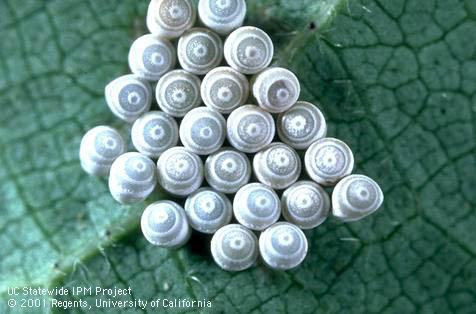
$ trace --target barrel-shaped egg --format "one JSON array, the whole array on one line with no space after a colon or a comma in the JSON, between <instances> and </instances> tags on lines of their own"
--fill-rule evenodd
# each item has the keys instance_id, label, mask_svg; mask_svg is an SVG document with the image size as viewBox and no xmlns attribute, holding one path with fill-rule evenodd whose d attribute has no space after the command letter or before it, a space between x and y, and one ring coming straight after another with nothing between
<instances>
[{"instance_id":1,"label":"barrel-shaped egg","mask_svg":"<svg viewBox=\"0 0 476 314\"><path fill-rule=\"evenodd\" d=\"M211 243L211 253L217 265L223 269L229 271L241 271L250 268L256 261L259 253L258 244L258 240L252 231L239 224L229 224L219 229L213 236Z\"/></svg>"},{"instance_id":2,"label":"barrel-shaped egg","mask_svg":"<svg viewBox=\"0 0 476 314\"><path fill-rule=\"evenodd\" d=\"M275 124L272 115L257 106L251 105L246 105L238 108L230 114L227 120L227 137L230 144L239 151L247 153L256 153L271 143L275 134Z\"/></svg>"},{"instance_id":3,"label":"barrel-shaped egg","mask_svg":"<svg viewBox=\"0 0 476 314\"><path fill-rule=\"evenodd\" d=\"M210 71L205 77L201 86L201 95L204 102L208 107L224 114L228 114L238 107L244 105L248 98L249 92L249 84L247 78L242 74L230 67L219 67Z\"/></svg>"},{"instance_id":4,"label":"barrel-shaped egg","mask_svg":"<svg viewBox=\"0 0 476 314\"><path fill-rule=\"evenodd\" d=\"M228 198L224 194L209 188L201 188L190 195L187 199L184 207L190 224L192 228L200 232L212 234L225 225L226 225L231 221L233 213L232 204Z\"/></svg>"},{"instance_id":5,"label":"barrel-shaped egg","mask_svg":"<svg viewBox=\"0 0 476 314\"><path fill-rule=\"evenodd\" d=\"M141 229L144 236L150 243L157 246L167 248L177 248L185 244L188 240L190 238L191 232L184 209L176 203L171 201L159 201L149 205L144 211L141 218Z\"/></svg>"},{"instance_id":6,"label":"barrel-shaped egg","mask_svg":"<svg viewBox=\"0 0 476 314\"><path fill-rule=\"evenodd\" d=\"M194 153L201 155L207 155L216 151L221 148L226 137L226 120L220 113L211 109L204 107L197 107L186 114L181 123L180 128L180 138L184 147Z\"/></svg>"},{"instance_id":7,"label":"barrel-shaped egg","mask_svg":"<svg viewBox=\"0 0 476 314\"><path fill-rule=\"evenodd\" d=\"M128 58L130 70L136 75L144 79L151 81L158 81L164 74L173 69L176 63L176 54L175 49L168 40L152 34L148 34L140 37L133 42L130 49Z\"/></svg>"},{"instance_id":8,"label":"barrel-shaped egg","mask_svg":"<svg viewBox=\"0 0 476 314\"><path fill-rule=\"evenodd\" d=\"M275 189L284 189L297 181L301 173L301 161L299 156L294 149L283 143L272 143L263 150L256 154L253 159L253 168L255 176L260 182L269 186Z\"/></svg>"},{"instance_id":9,"label":"barrel-shaped egg","mask_svg":"<svg viewBox=\"0 0 476 314\"><path fill-rule=\"evenodd\" d=\"M277 221L281 213L280 201L275 191L270 187L260 183L251 183L242 187L235 195L233 203L233 209L235 217L240 224L252 230L260 231L265 229Z\"/></svg>"},{"instance_id":10,"label":"barrel-shaped egg","mask_svg":"<svg viewBox=\"0 0 476 314\"><path fill-rule=\"evenodd\" d=\"M294 268L301 264L307 255L308 247L307 239L301 229L291 223L285 222L278 222L267 229L260 235L259 242L259 248L262 259L266 265L273 269L280 270L286 270Z\"/></svg>"},{"instance_id":11,"label":"barrel-shaped egg","mask_svg":"<svg viewBox=\"0 0 476 314\"><path fill-rule=\"evenodd\" d=\"M296 225L302 229L311 229L316 227L323 223L329 215L330 207L330 198L326 191L320 186L314 182L310 181L298 181L284 191L281 200L281 204L283 216L287 221Z\"/></svg>"},{"instance_id":12,"label":"barrel-shaped egg","mask_svg":"<svg viewBox=\"0 0 476 314\"><path fill-rule=\"evenodd\" d=\"M144 113L150 110L152 99L152 89L149 82L134 75L125 75L120 77L119 77L107 84L105 88L105 96L107 104L113 114L120 119L131 124Z\"/></svg>"},{"instance_id":13,"label":"barrel-shaped egg","mask_svg":"<svg viewBox=\"0 0 476 314\"><path fill-rule=\"evenodd\" d=\"M151 158L157 158L166 150L177 145L179 136L178 126L176 121L171 117L164 113L159 111L151 111L141 116L139 119L134 122L131 132L131 137L134 147L141 153Z\"/></svg>"},{"instance_id":14,"label":"barrel-shaped egg","mask_svg":"<svg viewBox=\"0 0 476 314\"><path fill-rule=\"evenodd\" d=\"M126 146L123 138L117 130L108 126L98 126L89 130L83 137L81 141L79 156L81 165L84 171L91 175L102 176L108 176L112 164L116 158L126 152Z\"/></svg>"},{"instance_id":15,"label":"barrel-shaped egg","mask_svg":"<svg viewBox=\"0 0 476 314\"><path fill-rule=\"evenodd\" d=\"M182 117L194 108L199 106L201 104L200 89L201 81L197 76L182 70L173 70L161 77L156 86L156 99L160 109L171 116L176 117Z\"/></svg>"},{"instance_id":16,"label":"barrel-shaped egg","mask_svg":"<svg viewBox=\"0 0 476 314\"><path fill-rule=\"evenodd\" d=\"M177 50L178 59L181 66L184 70L197 75L203 75L220 65L223 58L223 44L219 35L210 30L203 28L192 28L184 33L179 40Z\"/></svg>"},{"instance_id":17,"label":"barrel-shaped egg","mask_svg":"<svg viewBox=\"0 0 476 314\"><path fill-rule=\"evenodd\" d=\"M229 194L235 193L243 186L249 182L251 175L251 165L248 157L244 154L232 148L223 148L208 157L205 163L205 177L209 185L218 191Z\"/></svg>"},{"instance_id":18,"label":"barrel-shaped egg","mask_svg":"<svg viewBox=\"0 0 476 314\"><path fill-rule=\"evenodd\" d=\"M185 31L193 26L196 20L196 10L192 0L151 0L148 9L146 23L150 32L164 38L176 38L182 35Z\"/></svg>"},{"instance_id":19,"label":"barrel-shaped egg","mask_svg":"<svg viewBox=\"0 0 476 314\"><path fill-rule=\"evenodd\" d=\"M298 79L294 73L287 69L278 67L273 67L265 70L256 75L252 80L252 93L259 106L265 110L272 113L278 113L286 111L296 103L300 95L300 84Z\"/></svg>"},{"instance_id":20,"label":"barrel-shaped egg","mask_svg":"<svg viewBox=\"0 0 476 314\"><path fill-rule=\"evenodd\" d=\"M199 0L198 11L201 22L209 28L222 35L226 35L242 25L246 14L246 4L245 0Z\"/></svg>"},{"instance_id":21,"label":"barrel-shaped egg","mask_svg":"<svg viewBox=\"0 0 476 314\"><path fill-rule=\"evenodd\" d=\"M157 162L158 176L158 181L161 187L168 192L174 195L181 196L187 196L197 190L202 184L204 176L203 171L203 163L199 156L189 151L182 147L173 147L162 153Z\"/></svg>"},{"instance_id":22,"label":"barrel-shaped egg","mask_svg":"<svg viewBox=\"0 0 476 314\"><path fill-rule=\"evenodd\" d=\"M364 175L355 174L347 176L337 183L332 193L332 212L334 216L346 222L359 220L371 214L380 208L384 200L384 195L379 185L372 179Z\"/></svg>"},{"instance_id":23,"label":"barrel-shaped egg","mask_svg":"<svg viewBox=\"0 0 476 314\"><path fill-rule=\"evenodd\" d=\"M305 154L305 167L308 174L312 180L322 185L328 186L336 184L339 180L348 175L352 172L354 165L354 156L349 146L342 141L334 138L322 138L313 143L307 150Z\"/></svg>"},{"instance_id":24,"label":"barrel-shaped egg","mask_svg":"<svg viewBox=\"0 0 476 314\"><path fill-rule=\"evenodd\" d=\"M143 154L136 152L129 152L122 155L115 160L111 167L108 185L113 198L120 203L124 204L128 204L140 202L146 199L153 191L157 183L156 167L153 161Z\"/></svg>"},{"instance_id":25,"label":"barrel-shaped egg","mask_svg":"<svg viewBox=\"0 0 476 314\"><path fill-rule=\"evenodd\" d=\"M245 26L237 29L230 34L225 41L224 50L224 56L229 66L244 74L255 74L265 69L271 63L274 52L274 47L271 38L262 30L256 27L249 26Z\"/></svg>"},{"instance_id":26,"label":"barrel-shaped egg","mask_svg":"<svg viewBox=\"0 0 476 314\"><path fill-rule=\"evenodd\" d=\"M327 125L324 116L317 106L305 101L298 101L294 106L279 115L277 121L277 132L280 139L285 143L296 149L301 150L306 149L315 141L326 136L327 132Z\"/></svg>"}]
</instances>

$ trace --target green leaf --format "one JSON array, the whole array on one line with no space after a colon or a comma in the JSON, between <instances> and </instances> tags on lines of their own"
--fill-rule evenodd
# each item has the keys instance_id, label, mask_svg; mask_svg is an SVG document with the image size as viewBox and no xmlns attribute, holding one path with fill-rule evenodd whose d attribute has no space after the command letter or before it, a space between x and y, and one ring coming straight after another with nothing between
<instances>
[{"instance_id":1,"label":"green leaf","mask_svg":"<svg viewBox=\"0 0 476 314\"><path fill-rule=\"evenodd\" d=\"M133 294L120 300L142 299L150 302L157 299L211 300L213 308L201 311L224 312L360 313L379 312L404 313L412 312L471 313L476 306L476 192L476 0L268 0L250 1L247 24L260 26L271 34L277 46L275 64L294 70L302 83L302 99L321 104L329 123L329 135L343 139L354 149L358 172L374 177L382 186L386 199L380 211L360 222L344 224L332 218L315 230L306 232L310 246L309 255L299 268L285 272L272 271L261 266L239 273L224 272L215 266L208 253L209 238L196 236L188 246L177 251L154 248L141 237L138 221L145 204L120 206L108 195L106 180L89 177L81 171L78 159L80 137L90 128L99 124L121 125L109 112L103 99L103 88L107 82L127 71L127 51L133 39L145 32L144 24L147 1L120 0L0 0L0 224L0 313L25 312L23 307L8 308L8 286L56 287L95 286L132 288ZM107 297L68 296L58 300L87 300L94 308L95 300ZM49 307L33 309L29 312L62 312ZM197 309L182 307L175 311L185 312ZM137 309L122 309L129 312L141 312ZM156 194L149 202L164 196ZM22 295L12 297L20 303ZM101 308L94 312L113 310Z\"/></svg>"}]
</instances>

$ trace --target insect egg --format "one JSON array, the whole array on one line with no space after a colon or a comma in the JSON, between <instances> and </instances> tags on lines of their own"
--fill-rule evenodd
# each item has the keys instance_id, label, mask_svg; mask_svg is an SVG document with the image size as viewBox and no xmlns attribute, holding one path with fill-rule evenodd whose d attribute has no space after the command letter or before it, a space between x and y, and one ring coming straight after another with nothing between
<instances>
[{"instance_id":1,"label":"insect egg","mask_svg":"<svg viewBox=\"0 0 476 314\"><path fill-rule=\"evenodd\" d=\"M202 23L216 32L222 35L226 35L243 24L244 19L246 15L246 2L243 0L199 0L198 10L199 16Z\"/></svg>"},{"instance_id":2,"label":"insect egg","mask_svg":"<svg viewBox=\"0 0 476 314\"><path fill-rule=\"evenodd\" d=\"M277 67L273 67L265 70L256 75L252 80L252 89L253 95L260 107L272 113L279 113L287 110L293 106L299 98L300 92L300 84L298 78L290 71L286 69Z\"/></svg>"},{"instance_id":3,"label":"insect egg","mask_svg":"<svg viewBox=\"0 0 476 314\"><path fill-rule=\"evenodd\" d=\"M81 167L89 174L99 176L104 176L108 175L112 164L116 158L123 154L126 150L125 142L119 132L108 126L98 126L89 130L82 138L80 146L80 154L79 152Z\"/></svg>"},{"instance_id":4,"label":"insect egg","mask_svg":"<svg viewBox=\"0 0 476 314\"><path fill-rule=\"evenodd\" d=\"M225 114L231 113L234 109L245 104L249 94L249 86L247 78L244 75L229 67L219 67L210 71L205 77L201 86L201 95L204 102L210 108Z\"/></svg>"},{"instance_id":5,"label":"insect egg","mask_svg":"<svg viewBox=\"0 0 476 314\"><path fill-rule=\"evenodd\" d=\"M380 208L383 202L384 198L383 192L377 183L372 179L366 176L357 174L347 176L337 183L332 194L332 211L334 216L344 221L355 221L366 217Z\"/></svg>"},{"instance_id":6,"label":"insect egg","mask_svg":"<svg viewBox=\"0 0 476 314\"><path fill-rule=\"evenodd\" d=\"M182 246L187 242L191 234L191 230L188 224L184 209L179 205L171 201L159 201L149 205L144 211L141 218L141 229L145 238L151 243L160 247L175 248Z\"/></svg>"},{"instance_id":7,"label":"insect egg","mask_svg":"<svg viewBox=\"0 0 476 314\"><path fill-rule=\"evenodd\" d=\"M129 204L143 201L151 194L155 187L157 182L156 168L154 162L144 155L136 152L130 152L122 155L115 160L111 167L109 179L109 187L111 194L116 201L123 204Z\"/></svg>"},{"instance_id":8,"label":"insect egg","mask_svg":"<svg viewBox=\"0 0 476 314\"><path fill-rule=\"evenodd\" d=\"M277 221L281 213L280 200L276 193L272 188L260 183L251 183L242 187L236 194L233 203L233 209L235 217L240 224L250 229L259 231L265 229Z\"/></svg>"},{"instance_id":9,"label":"insect egg","mask_svg":"<svg viewBox=\"0 0 476 314\"><path fill-rule=\"evenodd\" d=\"M240 151L247 153L255 153L262 149L272 142L275 132L275 124L271 114L254 105L245 105L234 110L229 116L227 120L227 132L228 140L233 147Z\"/></svg>"},{"instance_id":10,"label":"insect egg","mask_svg":"<svg viewBox=\"0 0 476 314\"><path fill-rule=\"evenodd\" d=\"M178 127L176 121L163 112L157 111L151 111L146 113L134 122L131 132L131 137L134 147L141 153L151 158L158 158L162 152L178 144Z\"/></svg>"},{"instance_id":11,"label":"insect egg","mask_svg":"<svg viewBox=\"0 0 476 314\"><path fill-rule=\"evenodd\" d=\"M200 79L196 76L183 70L173 70L162 76L158 82L156 89L156 98L158 105L162 111L174 117L182 117L192 109L200 105L201 101L200 92L200 87L201 83Z\"/></svg>"},{"instance_id":12,"label":"insect egg","mask_svg":"<svg viewBox=\"0 0 476 314\"><path fill-rule=\"evenodd\" d=\"M267 229L260 235L259 242L259 249L263 260L270 268L278 270L287 270L296 267L303 261L307 254L308 246L307 240L301 229L291 223L285 222L278 222Z\"/></svg>"},{"instance_id":13,"label":"insect egg","mask_svg":"<svg viewBox=\"0 0 476 314\"><path fill-rule=\"evenodd\" d=\"M322 138L313 143L308 149L305 154L305 167L308 174L312 180L322 185L328 186L333 185L352 172L354 164L354 158L351 149L343 141L333 138Z\"/></svg>"},{"instance_id":14,"label":"insect egg","mask_svg":"<svg viewBox=\"0 0 476 314\"><path fill-rule=\"evenodd\" d=\"M185 202L185 210L190 224L192 228L200 232L207 233L213 233L223 226L229 223L233 214L231 202L225 195L210 188L201 188L190 195Z\"/></svg>"},{"instance_id":15,"label":"insect egg","mask_svg":"<svg viewBox=\"0 0 476 314\"><path fill-rule=\"evenodd\" d=\"M173 147L162 153L157 162L158 176L159 185L170 193L179 196L186 196L197 190L202 184L204 175L203 172L203 163L199 156L186 150L184 147Z\"/></svg>"},{"instance_id":16,"label":"insect egg","mask_svg":"<svg viewBox=\"0 0 476 314\"><path fill-rule=\"evenodd\" d=\"M273 43L270 37L265 32L258 28L249 26L241 27L232 32L225 41L224 50L224 56L229 66L244 74L255 74L266 68L271 62L273 57L274 49Z\"/></svg>"},{"instance_id":17,"label":"insect egg","mask_svg":"<svg viewBox=\"0 0 476 314\"><path fill-rule=\"evenodd\" d=\"M209 156L205 163L205 177L209 185L218 191L225 193L235 193L243 186L249 182L251 174L251 166L248 157L244 154L233 149L224 148Z\"/></svg>"},{"instance_id":18,"label":"insect egg","mask_svg":"<svg viewBox=\"0 0 476 314\"><path fill-rule=\"evenodd\" d=\"M183 34L183 32L192 27L196 19L196 10L192 1L190 0L151 0L148 9L146 22L149 30L152 33L165 38L176 38Z\"/></svg>"},{"instance_id":19,"label":"insect egg","mask_svg":"<svg viewBox=\"0 0 476 314\"><path fill-rule=\"evenodd\" d=\"M141 115L149 110L152 102L152 88L148 82L133 75L124 75L110 82L105 88L105 95L106 101L112 113L120 119L126 122L132 123Z\"/></svg>"},{"instance_id":20,"label":"insect egg","mask_svg":"<svg viewBox=\"0 0 476 314\"><path fill-rule=\"evenodd\" d=\"M222 145L225 139L226 135L225 131L226 127L226 121L220 113L205 107L200 107L193 109L184 117L180 126L180 138L184 147L194 153L201 155L208 155L218 150Z\"/></svg>"},{"instance_id":21,"label":"insect egg","mask_svg":"<svg viewBox=\"0 0 476 314\"><path fill-rule=\"evenodd\" d=\"M226 271L239 271L244 270L252 266L256 261L259 253L258 246L258 240L254 233L239 224L229 224L219 229L213 236L211 243L211 252L216 264Z\"/></svg>"},{"instance_id":22,"label":"insect egg","mask_svg":"<svg viewBox=\"0 0 476 314\"><path fill-rule=\"evenodd\" d=\"M324 189L314 182L308 181L299 181L294 184L284 191L281 201L282 210L284 218L289 222L294 224L303 229L311 229L316 227L324 222L329 214L330 206L330 198Z\"/></svg>"},{"instance_id":23,"label":"insect egg","mask_svg":"<svg viewBox=\"0 0 476 314\"><path fill-rule=\"evenodd\" d=\"M259 181L275 189L283 189L294 183L299 178L301 171L301 161L295 150L285 144L281 143L272 143L266 148L255 155L253 161L253 169L256 176Z\"/></svg>"},{"instance_id":24,"label":"insect egg","mask_svg":"<svg viewBox=\"0 0 476 314\"><path fill-rule=\"evenodd\" d=\"M178 42L177 52L180 65L184 70L197 75L203 75L219 65L223 58L223 44L221 38L216 33L204 28L193 28L184 33Z\"/></svg>"},{"instance_id":25,"label":"insect egg","mask_svg":"<svg viewBox=\"0 0 476 314\"><path fill-rule=\"evenodd\" d=\"M142 36L135 40L130 49L128 59L131 72L144 79L152 81L158 81L161 77L175 66L176 60L175 50L171 43L166 39L161 38L156 35L150 34Z\"/></svg>"},{"instance_id":26,"label":"insect egg","mask_svg":"<svg viewBox=\"0 0 476 314\"><path fill-rule=\"evenodd\" d=\"M280 114L279 115L277 121L277 131L281 140L285 143L296 149L306 149L315 141L326 136L327 131L327 127L325 119L321 111L313 104L303 101L299 101L288 110Z\"/></svg>"}]
</instances>

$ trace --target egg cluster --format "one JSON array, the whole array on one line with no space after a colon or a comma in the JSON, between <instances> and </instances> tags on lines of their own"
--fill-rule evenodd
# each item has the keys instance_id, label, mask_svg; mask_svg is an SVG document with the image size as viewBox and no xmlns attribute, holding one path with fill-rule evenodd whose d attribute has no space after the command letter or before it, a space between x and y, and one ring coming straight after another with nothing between
<instances>
[{"instance_id":1,"label":"egg cluster","mask_svg":"<svg viewBox=\"0 0 476 314\"><path fill-rule=\"evenodd\" d=\"M109 188L113 198L123 204L142 202L153 192L157 184L172 196L186 198L183 206L170 200L154 202L144 210L141 220L141 228L146 239L154 245L171 248L179 247L189 239L192 229L212 235L211 252L218 266L230 271L242 270L252 266L260 255L263 262L271 268L285 270L298 266L307 255L308 245L302 229L312 229L323 223L330 213L344 221L356 221L377 210L383 202L383 194L377 183L364 175L352 175L354 159L351 149L342 141L328 137L325 118L317 106L299 99L300 85L297 76L287 69L269 66L273 58L273 43L268 35L258 27L242 26L246 12L245 0L200 0L198 5L199 27L194 27L198 11L191 0L151 0L146 22L150 33L135 40L130 49L129 58L130 74L119 77L105 87L105 97L110 110L120 119L132 125L130 135L135 152L127 152L126 142L118 131L108 126L98 126L87 132L81 143L80 158L84 170L90 174L109 176ZM324 188L334 186L331 198ZM154 97L158 107L150 111ZM307 174L308 179L297 181ZM177 59L181 69L176 69Z\"/></svg>"}]
</instances>

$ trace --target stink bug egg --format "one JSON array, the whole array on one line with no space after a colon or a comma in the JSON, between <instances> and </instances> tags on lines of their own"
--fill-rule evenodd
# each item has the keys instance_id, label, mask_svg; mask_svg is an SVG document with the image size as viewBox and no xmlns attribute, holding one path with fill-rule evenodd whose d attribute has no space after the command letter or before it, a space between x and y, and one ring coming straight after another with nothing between
<instances>
[{"instance_id":1,"label":"stink bug egg","mask_svg":"<svg viewBox=\"0 0 476 314\"><path fill-rule=\"evenodd\" d=\"M259 181L275 189L284 189L297 181L301 173L301 161L295 150L283 143L273 143L255 155L253 161L253 169L256 176Z\"/></svg>"},{"instance_id":2,"label":"stink bug egg","mask_svg":"<svg viewBox=\"0 0 476 314\"><path fill-rule=\"evenodd\" d=\"M231 220L233 211L232 210L232 205L230 201L225 195L210 188L201 188L188 197L185 203L185 209L190 224L192 228L200 232L207 233L213 233L223 226L228 224Z\"/></svg>"},{"instance_id":3,"label":"stink bug egg","mask_svg":"<svg viewBox=\"0 0 476 314\"><path fill-rule=\"evenodd\" d=\"M200 79L196 76L183 70L173 70L162 76L157 85L156 90L156 98L158 105L162 111L174 117L182 117L192 109L199 106L201 102L200 91L200 87L201 83Z\"/></svg>"},{"instance_id":4,"label":"stink bug egg","mask_svg":"<svg viewBox=\"0 0 476 314\"><path fill-rule=\"evenodd\" d=\"M286 69L277 67L273 67L265 70L256 75L252 80L252 91L254 97L261 108L272 113L279 113L287 110L293 106L299 98L300 92L300 84L296 76L290 71Z\"/></svg>"},{"instance_id":5,"label":"stink bug egg","mask_svg":"<svg viewBox=\"0 0 476 314\"><path fill-rule=\"evenodd\" d=\"M241 27L232 32L225 41L224 50L224 56L229 66L244 74L255 74L265 69L271 63L274 52L274 47L271 38L262 30L258 28L249 26Z\"/></svg>"},{"instance_id":6,"label":"stink bug egg","mask_svg":"<svg viewBox=\"0 0 476 314\"><path fill-rule=\"evenodd\" d=\"M126 75L118 78L109 83L105 88L105 95L106 101L112 113L120 119L126 122L132 123L141 115L149 110L152 102L152 88L148 82L133 75Z\"/></svg>"},{"instance_id":7,"label":"stink bug egg","mask_svg":"<svg viewBox=\"0 0 476 314\"><path fill-rule=\"evenodd\" d=\"M203 75L219 65L223 58L223 44L221 38L216 33L204 28L193 28L184 33L184 35L179 39L177 51L179 62L183 69L191 73L198 75Z\"/></svg>"},{"instance_id":8,"label":"stink bug egg","mask_svg":"<svg viewBox=\"0 0 476 314\"><path fill-rule=\"evenodd\" d=\"M267 229L260 235L259 242L259 249L263 260L270 268L278 270L287 270L298 266L303 261L307 254L308 248L308 243L303 231L293 224L286 222L278 222Z\"/></svg>"},{"instance_id":9,"label":"stink bug egg","mask_svg":"<svg viewBox=\"0 0 476 314\"><path fill-rule=\"evenodd\" d=\"M164 74L173 69L176 63L176 56L175 49L169 41L152 34L148 34L142 36L135 40L130 49L129 54L129 67L134 74L144 79L152 81L158 81Z\"/></svg>"},{"instance_id":10,"label":"stink bug egg","mask_svg":"<svg viewBox=\"0 0 476 314\"><path fill-rule=\"evenodd\" d=\"M252 266L256 261L259 253L258 248L258 240L252 231L238 224L229 224L219 229L213 236L211 243L211 253L217 265L223 269L229 271L239 271L244 270Z\"/></svg>"},{"instance_id":11,"label":"stink bug egg","mask_svg":"<svg viewBox=\"0 0 476 314\"><path fill-rule=\"evenodd\" d=\"M305 154L305 167L307 172L311 179L322 185L328 186L336 184L339 180L348 175L352 172L354 165L354 158L351 149L343 141L333 138L323 138L313 143L308 149Z\"/></svg>"},{"instance_id":12,"label":"stink bug egg","mask_svg":"<svg viewBox=\"0 0 476 314\"><path fill-rule=\"evenodd\" d=\"M208 155L218 150L222 146L226 136L226 121L220 113L205 107L199 107L192 110L184 117L180 126L180 138L184 147L191 152L201 155Z\"/></svg>"},{"instance_id":13,"label":"stink bug egg","mask_svg":"<svg viewBox=\"0 0 476 314\"><path fill-rule=\"evenodd\" d=\"M329 214L330 206L330 198L324 189L317 184L311 181L299 181L294 184L284 191L281 201L283 216L287 221L296 225L302 229L311 229L316 227L324 222Z\"/></svg>"},{"instance_id":14,"label":"stink bug egg","mask_svg":"<svg viewBox=\"0 0 476 314\"><path fill-rule=\"evenodd\" d=\"M205 177L209 185L218 191L225 193L235 193L243 186L249 182L251 174L251 166L248 157L242 153L230 148L223 148L208 157L205 163Z\"/></svg>"},{"instance_id":15,"label":"stink bug egg","mask_svg":"<svg viewBox=\"0 0 476 314\"><path fill-rule=\"evenodd\" d=\"M219 67L210 71L204 78L201 88L201 95L204 102L209 108L216 110L224 114L228 114L238 107L244 105L249 95L249 86L247 78L244 75L229 67Z\"/></svg>"},{"instance_id":16,"label":"stink bug egg","mask_svg":"<svg viewBox=\"0 0 476 314\"><path fill-rule=\"evenodd\" d=\"M141 229L145 238L154 245L167 248L176 248L185 244L188 240L190 238L191 232L184 209L179 205L171 201L159 201L149 205L144 211L141 218Z\"/></svg>"},{"instance_id":17,"label":"stink bug egg","mask_svg":"<svg viewBox=\"0 0 476 314\"><path fill-rule=\"evenodd\" d=\"M277 221L281 213L280 200L276 193L272 188L260 183L251 183L242 187L236 194L233 203L233 207L235 218L244 226L250 229L260 231L265 229Z\"/></svg>"},{"instance_id":18,"label":"stink bug egg","mask_svg":"<svg viewBox=\"0 0 476 314\"><path fill-rule=\"evenodd\" d=\"M184 31L190 28L194 25L196 18L196 10L192 1L190 0L151 0L148 9L146 22L149 30L152 33L165 38L176 38L182 35Z\"/></svg>"},{"instance_id":19,"label":"stink bug egg","mask_svg":"<svg viewBox=\"0 0 476 314\"><path fill-rule=\"evenodd\" d=\"M344 221L355 221L366 217L380 208L383 202L384 198L383 192L377 183L372 179L366 176L365 175L350 175L342 179L335 187L332 194L332 211L334 216Z\"/></svg>"},{"instance_id":20,"label":"stink bug egg","mask_svg":"<svg viewBox=\"0 0 476 314\"><path fill-rule=\"evenodd\" d=\"M178 144L178 127L176 121L163 112L157 111L152 111L147 113L146 113L133 123L131 133L131 137L134 147L141 153L151 158L158 158L162 152Z\"/></svg>"},{"instance_id":21,"label":"stink bug egg","mask_svg":"<svg viewBox=\"0 0 476 314\"><path fill-rule=\"evenodd\" d=\"M179 196L186 196L194 192L201 186L204 177L203 170L203 163L199 156L186 150L182 147L173 147L162 153L157 162L158 176L159 185L170 193Z\"/></svg>"},{"instance_id":22,"label":"stink bug egg","mask_svg":"<svg viewBox=\"0 0 476 314\"><path fill-rule=\"evenodd\" d=\"M273 118L269 113L254 105L245 105L234 110L229 116L227 120L227 132L228 140L233 147L240 151L247 153L255 153L262 149L272 142L275 132L275 124Z\"/></svg>"},{"instance_id":23,"label":"stink bug egg","mask_svg":"<svg viewBox=\"0 0 476 314\"><path fill-rule=\"evenodd\" d=\"M198 10L199 16L202 23L216 32L222 35L226 35L243 24L244 19L246 15L246 2L243 0L199 0Z\"/></svg>"},{"instance_id":24,"label":"stink bug egg","mask_svg":"<svg viewBox=\"0 0 476 314\"><path fill-rule=\"evenodd\" d=\"M279 138L285 143L296 149L306 149L315 141L326 136L327 131L327 127L325 119L321 111L314 105L310 103L302 101L299 101L288 110L280 114L279 115L277 121L277 130Z\"/></svg>"},{"instance_id":25,"label":"stink bug egg","mask_svg":"<svg viewBox=\"0 0 476 314\"><path fill-rule=\"evenodd\" d=\"M125 153L126 149L125 143L118 131L108 126L97 126L87 132L83 137L80 146L80 154L79 152L81 166L88 174L99 176L108 176L112 164L116 158Z\"/></svg>"},{"instance_id":26,"label":"stink bug egg","mask_svg":"<svg viewBox=\"0 0 476 314\"><path fill-rule=\"evenodd\" d=\"M116 201L123 204L129 204L143 201L151 194L155 187L157 182L156 168L154 162L144 155L136 152L130 152L122 155L115 160L111 167L109 179L109 187L111 194Z\"/></svg>"}]
</instances>

